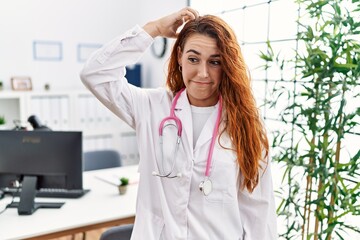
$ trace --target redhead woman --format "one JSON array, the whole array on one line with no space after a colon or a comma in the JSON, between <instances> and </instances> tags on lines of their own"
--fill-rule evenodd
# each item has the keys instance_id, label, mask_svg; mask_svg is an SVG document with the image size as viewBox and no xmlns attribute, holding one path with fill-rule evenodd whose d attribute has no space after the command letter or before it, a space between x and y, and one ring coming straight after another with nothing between
<instances>
[{"instance_id":1,"label":"redhead woman","mask_svg":"<svg viewBox=\"0 0 360 240\"><path fill-rule=\"evenodd\" d=\"M81 78L86 87L109 109L136 131L140 157L139 168L140 177L135 222L131 239L172 240L177 239L208 240L272 240L277 238L276 217L270 164L269 145L265 129L252 94L250 78L236 36L228 24L218 17L210 15L200 16L193 8L185 8L157 20L149 22L142 27L136 26L103 46L88 59L81 74ZM152 89L139 88L128 83L125 77L125 67L138 61L151 45L157 36L176 39L169 59L166 86Z\"/></svg>"}]
</instances>

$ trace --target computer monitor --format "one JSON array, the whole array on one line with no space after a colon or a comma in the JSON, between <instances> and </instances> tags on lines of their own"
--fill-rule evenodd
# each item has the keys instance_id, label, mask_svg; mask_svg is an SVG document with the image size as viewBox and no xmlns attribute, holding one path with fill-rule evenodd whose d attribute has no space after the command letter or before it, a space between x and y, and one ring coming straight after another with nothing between
<instances>
[{"instance_id":1,"label":"computer monitor","mask_svg":"<svg viewBox=\"0 0 360 240\"><path fill-rule=\"evenodd\" d=\"M74 131L0 131L0 189L14 186L17 182L21 182L20 200L18 204L18 213L21 215L28 215L33 213L37 208L44 207L61 207L63 203L35 203L36 190L43 188L82 189L83 185L82 178L82 132Z\"/></svg>"}]
</instances>

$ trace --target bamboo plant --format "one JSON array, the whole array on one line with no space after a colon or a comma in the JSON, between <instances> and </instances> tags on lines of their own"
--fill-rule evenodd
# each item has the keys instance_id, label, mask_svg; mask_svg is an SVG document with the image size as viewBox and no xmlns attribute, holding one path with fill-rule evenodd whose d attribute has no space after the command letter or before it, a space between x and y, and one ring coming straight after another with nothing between
<instances>
[{"instance_id":1,"label":"bamboo plant","mask_svg":"<svg viewBox=\"0 0 360 240\"><path fill-rule=\"evenodd\" d=\"M293 84L292 90L285 87L286 79L279 79L272 90L272 98L267 102L268 106L277 107L280 102L283 106L285 101L278 101L285 98L287 102L281 111L279 120L291 126L291 131L283 132L281 130L273 132L274 161L285 167L282 186L279 191L282 202L278 208L278 216L285 220L286 230L279 233L280 239L316 239L348 239L349 231L360 236L359 223L348 223L346 218L360 215L360 142L350 142L354 135L359 139L360 131L360 6L359 0L324 0L320 1L308 0L298 0L299 7L298 32L297 38L298 48L295 53L296 59L286 59L279 51L275 53L269 41L267 52L261 52L260 56L265 62L265 69L276 68L281 72L289 66L293 66L294 78L290 80Z\"/></svg>"}]
</instances>

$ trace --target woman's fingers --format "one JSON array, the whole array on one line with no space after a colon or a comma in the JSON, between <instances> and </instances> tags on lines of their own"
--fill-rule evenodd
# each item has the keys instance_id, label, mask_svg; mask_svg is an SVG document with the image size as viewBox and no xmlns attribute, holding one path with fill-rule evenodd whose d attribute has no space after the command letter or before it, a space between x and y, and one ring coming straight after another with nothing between
<instances>
[{"instance_id":1,"label":"woman's fingers","mask_svg":"<svg viewBox=\"0 0 360 240\"><path fill-rule=\"evenodd\" d=\"M149 23L144 26L145 30L153 37L160 36L166 37L173 38L177 36L177 30L185 23L190 20L196 19L199 15L197 11L196 10L189 7L186 7L176 12Z\"/></svg>"},{"instance_id":2,"label":"woman's fingers","mask_svg":"<svg viewBox=\"0 0 360 240\"><path fill-rule=\"evenodd\" d=\"M187 20L192 20L197 18L198 16L199 18L199 14L195 9L188 7L184 8L183 11L184 9L186 13L185 14L187 18Z\"/></svg>"},{"instance_id":3,"label":"woman's fingers","mask_svg":"<svg viewBox=\"0 0 360 240\"><path fill-rule=\"evenodd\" d=\"M169 37L176 37L177 35L177 30L185 23L190 20L192 20L196 19L199 15L197 11L196 10L189 7L186 7L175 13L174 13L176 17L172 27L173 31L172 32L172 36Z\"/></svg>"},{"instance_id":4,"label":"woman's fingers","mask_svg":"<svg viewBox=\"0 0 360 240\"><path fill-rule=\"evenodd\" d=\"M188 20L192 20L196 19L199 15L197 11L196 10L189 7L187 7L181 10L177 13L178 15L177 20L182 21L182 23L184 23L188 21Z\"/></svg>"}]
</instances>

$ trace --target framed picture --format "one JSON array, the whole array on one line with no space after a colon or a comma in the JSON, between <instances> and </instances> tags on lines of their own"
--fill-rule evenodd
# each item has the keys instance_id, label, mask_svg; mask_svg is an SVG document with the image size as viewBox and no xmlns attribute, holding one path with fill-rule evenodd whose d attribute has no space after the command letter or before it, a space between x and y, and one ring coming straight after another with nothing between
<instances>
[{"instance_id":1,"label":"framed picture","mask_svg":"<svg viewBox=\"0 0 360 240\"><path fill-rule=\"evenodd\" d=\"M12 77L11 80L12 89L18 91L27 91L32 90L32 82L30 77Z\"/></svg>"}]
</instances>

